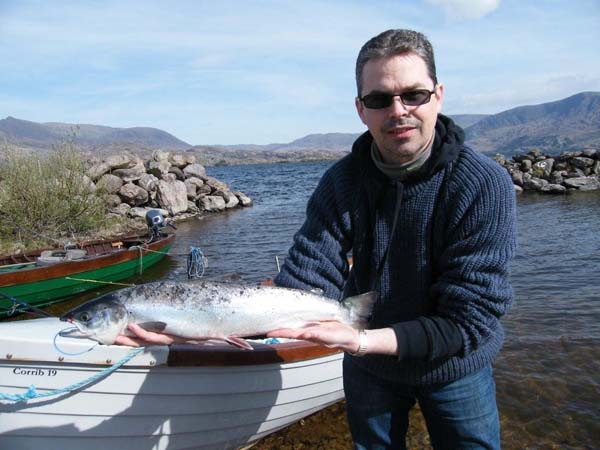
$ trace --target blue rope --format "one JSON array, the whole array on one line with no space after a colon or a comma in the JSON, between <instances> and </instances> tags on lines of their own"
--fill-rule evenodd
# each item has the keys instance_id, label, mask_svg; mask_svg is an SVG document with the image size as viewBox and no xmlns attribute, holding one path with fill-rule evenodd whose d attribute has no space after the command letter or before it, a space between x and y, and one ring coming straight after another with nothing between
<instances>
[{"instance_id":1,"label":"blue rope","mask_svg":"<svg viewBox=\"0 0 600 450\"><path fill-rule=\"evenodd\" d=\"M194 247L190 247L190 252L188 256L187 273L189 279L203 277L205 270L205 258L200 248Z\"/></svg>"},{"instance_id":2,"label":"blue rope","mask_svg":"<svg viewBox=\"0 0 600 450\"><path fill-rule=\"evenodd\" d=\"M42 393L38 393L35 386L31 385L28 390L21 394L6 394L0 393L0 400L4 400L14 402L25 402L31 399L53 396L74 391L82 387L101 379L120 368L123 365L142 352L146 348L142 347L138 347L132 351L127 355L112 366L103 370L92 376L80 382L72 384L66 387L60 389L56 389Z\"/></svg>"},{"instance_id":3,"label":"blue rope","mask_svg":"<svg viewBox=\"0 0 600 450\"><path fill-rule=\"evenodd\" d=\"M56 340L58 336L62 337L67 333L71 331L78 330L78 327L69 327L71 328L66 328L56 333L53 340L53 347L57 352L67 356L78 356L88 352L94 349L100 343L96 343L89 348L85 350L78 352L70 353L72 352L66 352L60 349L57 344Z\"/></svg>"}]
</instances>

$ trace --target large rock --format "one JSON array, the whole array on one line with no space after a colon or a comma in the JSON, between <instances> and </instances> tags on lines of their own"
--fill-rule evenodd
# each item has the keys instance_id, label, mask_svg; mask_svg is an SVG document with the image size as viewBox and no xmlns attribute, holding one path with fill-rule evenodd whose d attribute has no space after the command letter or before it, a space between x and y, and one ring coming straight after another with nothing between
<instances>
[{"instance_id":1,"label":"large rock","mask_svg":"<svg viewBox=\"0 0 600 450\"><path fill-rule=\"evenodd\" d=\"M149 197L148 192L142 188L132 183L127 183L120 188L118 192L123 202L128 204L132 206L140 206L144 204L148 201Z\"/></svg>"},{"instance_id":2,"label":"large rock","mask_svg":"<svg viewBox=\"0 0 600 450\"><path fill-rule=\"evenodd\" d=\"M126 154L122 154L120 155L116 155L110 156L105 159L105 163L109 166L111 170L118 169L128 168L132 166L132 161L134 161L134 157L130 155Z\"/></svg>"},{"instance_id":3,"label":"large rock","mask_svg":"<svg viewBox=\"0 0 600 450\"><path fill-rule=\"evenodd\" d=\"M115 194L111 194L106 197L106 202L109 208L113 208L121 204L122 202L121 197Z\"/></svg>"},{"instance_id":4,"label":"large rock","mask_svg":"<svg viewBox=\"0 0 600 450\"><path fill-rule=\"evenodd\" d=\"M202 178L202 179L206 178L206 172L204 167L200 164L188 164L183 170L184 175L188 178L193 177Z\"/></svg>"},{"instance_id":5,"label":"large rock","mask_svg":"<svg viewBox=\"0 0 600 450\"><path fill-rule=\"evenodd\" d=\"M240 202L238 198L231 192L227 190L223 191L216 191L213 195L222 197L225 201L225 208L228 209L233 208L239 205Z\"/></svg>"},{"instance_id":6,"label":"large rock","mask_svg":"<svg viewBox=\"0 0 600 450\"><path fill-rule=\"evenodd\" d=\"M539 161L533 164L532 169L532 174L534 177L546 179L549 177L552 172L553 167L554 163L554 159L548 158Z\"/></svg>"},{"instance_id":7,"label":"large rock","mask_svg":"<svg viewBox=\"0 0 600 450\"><path fill-rule=\"evenodd\" d=\"M189 164L186 159L184 155L178 154L172 154L169 160L172 166L182 169L187 165Z\"/></svg>"},{"instance_id":8,"label":"large rock","mask_svg":"<svg viewBox=\"0 0 600 450\"><path fill-rule=\"evenodd\" d=\"M142 159L137 156L132 162L131 166L126 168L118 169L113 170L112 174L117 176L121 178L125 182L130 182L139 180L146 172L146 168Z\"/></svg>"},{"instance_id":9,"label":"large rock","mask_svg":"<svg viewBox=\"0 0 600 450\"><path fill-rule=\"evenodd\" d=\"M96 181L111 170L109 166L106 163L102 162L101 163L97 163L92 165L87 171L87 175L93 180Z\"/></svg>"},{"instance_id":10,"label":"large rock","mask_svg":"<svg viewBox=\"0 0 600 450\"><path fill-rule=\"evenodd\" d=\"M105 174L100 178L96 184L98 188L103 190L109 194L116 194L124 184L122 179L120 177L110 174Z\"/></svg>"},{"instance_id":11,"label":"large rock","mask_svg":"<svg viewBox=\"0 0 600 450\"><path fill-rule=\"evenodd\" d=\"M538 178L532 177L529 179L523 182L523 188L526 190L534 190L538 191L540 190L545 186L549 184L548 181Z\"/></svg>"},{"instance_id":12,"label":"large rock","mask_svg":"<svg viewBox=\"0 0 600 450\"><path fill-rule=\"evenodd\" d=\"M223 211L226 207L226 203L224 199L220 196L202 196L198 202L198 206L203 210L209 212Z\"/></svg>"},{"instance_id":13,"label":"large rock","mask_svg":"<svg viewBox=\"0 0 600 450\"><path fill-rule=\"evenodd\" d=\"M548 184L543 186L540 190L541 192L549 194L565 194L567 193L567 189L566 187L559 184Z\"/></svg>"},{"instance_id":14,"label":"large rock","mask_svg":"<svg viewBox=\"0 0 600 450\"><path fill-rule=\"evenodd\" d=\"M158 186L158 183L159 179L155 176L151 174L144 174L138 181L138 185L148 192L152 193L156 191Z\"/></svg>"},{"instance_id":15,"label":"large rock","mask_svg":"<svg viewBox=\"0 0 600 450\"><path fill-rule=\"evenodd\" d=\"M131 206L125 203L121 203L115 207L109 208L109 212L116 215L121 216L126 216L131 208Z\"/></svg>"},{"instance_id":16,"label":"large rock","mask_svg":"<svg viewBox=\"0 0 600 450\"><path fill-rule=\"evenodd\" d=\"M169 152L165 152L161 150L158 150L152 153L152 160L160 162L161 161L166 161L168 162L170 158L170 154Z\"/></svg>"},{"instance_id":17,"label":"large rock","mask_svg":"<svg viewBox=\"0 0 600 450\"><path fill-rule=\"evenodd\" d=\"M148 163L147 172L157 177L157 178L161 178L168 173L171 166L168 160L159 160L161 161L150 160Z\"/></svg>"},{"instance_id":18,"label":"large rock","mask_svg":"<svg viewBox=\"0 0 600 450\"><path fill-rule=\"evenodd\" d=\"M186 185L181 181L177 180L173 181L168 181L163 179L158 181L158 186L156 199L161 208L166 209L171 215L175 215L187 211L188 207L188 202Z\"/></svg>"},{"instance_id":19,"label":"large rock","mask_svg":"<svg viewBox=\"0 0 600 450\"><path fill-rule=\"evenodd\" d=\"M597 178L593 176L587 177L567 178L562 183L569 188L572 188L583 191L588 191L600 189L600 182Z\"/></svg>"},{"instance_id":20,"label":"large rock","mask_svg":"<svg viewBox=\"0 0 600 450\"><path fill-rule=\"evenodd\" d=\"M509 171L509 172L513 181L513 183L518 185L521 186L523 185L523 172L518 169L513 169Z\"/></svg>"},{"instance_id":21,"label":"large rock","mask_svg":"<svg viewBox=\"0 0 600 450\"><path fill-rule=\"evenodd\" d=\"M204 177L203 179L207 185L209 185L212 189L213 187L213 191L228 191L229 189L227 185L227 184L212 177Z\"/></svg>"},{"instance_id":22,"label":"large rock","mask_svg":"<svg viewBox=\"0 0 600 450\"><path fill-rule=\"evenodd\" d=\"M173 166L172 165L169 169L169 173L171 173L175 175L176 177L176 179L183 181L185 180L185 176L183 172L180 168Z\"/></svg>"},{"instance_id":23,"label":"large rock","mask_svg":"<svg viewBox=\"0 0 600 450\"><path fill-rule=\"evenodd\" d=\"M252 200L242 192L236 191L234 193L239 200L241 204L243 207L247 207L252 205Z\"/></svg>"},{"instance_id":24,"label":"large rock","mask_svg":"<svg viewBox=\"0 0 600 450\"><path fill-rule=\"evenodd\" d=\"M584 170L589 167L593 167L594 161L592 158L582 157L575 157L570 160L570 164L574 167Z\"/></svg>"}]
</instances>

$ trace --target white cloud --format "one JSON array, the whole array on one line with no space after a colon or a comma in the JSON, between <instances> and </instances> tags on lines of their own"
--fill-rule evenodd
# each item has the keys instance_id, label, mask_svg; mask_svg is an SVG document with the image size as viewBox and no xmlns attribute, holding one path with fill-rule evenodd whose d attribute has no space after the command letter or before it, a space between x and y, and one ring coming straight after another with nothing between
<instances>
[{"instance_id":1,"label":"white cloud","mask_svg":"<svg viewBox=\"0 0 600 450\"><path fill-rule=\"evenodd\" d=\"M501 0L426 0L426 2L432 5L442 7L449 16L457 18L472 19L479 19L489 14L499 7Z\"/></svg>"}]
</instances>

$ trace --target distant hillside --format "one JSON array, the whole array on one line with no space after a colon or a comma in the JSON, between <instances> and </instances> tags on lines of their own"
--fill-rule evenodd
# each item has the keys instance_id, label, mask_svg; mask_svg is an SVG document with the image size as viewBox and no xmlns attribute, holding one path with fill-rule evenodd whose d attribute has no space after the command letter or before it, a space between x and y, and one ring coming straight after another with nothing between
<instances>
[{"instance_id":1,"label":"distant hillside","mask_svg":"<svg viewBox=\"0 0 600 450\"><path fill-rule=\"evenodd\" d=\"M489 116L485 114L458 114L456 115L448 115L455 123L464 129L474 124Z\"/></svg>"},{"instance_id":2,"label":"distant hillside","mask_svg":"<svg viewBox=\"0 0 600 450\"><path fill-rule=\"evenodd\" d=\"M141 154L157 149L194 152L205 165L325 160L338 159L351 150L352 144L360 133L337 133L311 134L287 143L276 143L265 145L244 144L234 145L197 145L193 147L164 131L153 128L117 128L95 125L76 125L61 123L37 123L9 117L0 121L0 141L5 139L18 148L48 149L75 132L76 144L83 150L106 154L127 151ZM558 101L537 105L514 108L494 115L460 114L450 116L459 125L465 129L468 144L478 151L489 153L501 153L508 155L537 148L548 154L555 154L561 151L588 148L600 148L600 92L584 92Z\"/></svg>"},{"instance_id":3,"label":"distant hillside","mask_svg":"<svg viewBox=\"0 0 600 450\"><path fill-rule=\"evenodd\" d=\"M0 136L11 144L21 147L42 150L48 150L54 145L73 135L78 146L85 150L107 151L116 148L128 148L132 151L138 151L158 149L186 150L192 146L166 132L155 128L142 127L126 128L116 128L98 125L55 123L39 123L8 117L0 121Z\"/></svg>"},{"instance_id":4,"label":"distant hillside","mask_svg":"<svg viewBox=\"0 0 600 450\"><path fill-rule=\"evenodd\" d=\"M466 129L467 143L478 151L500 153L508 155L537 148L550 154L555 154L565 150L581 149L587 147L600 148L600 92L583 92L558 101L536 105L519 107L486 117Z\"/></svg>"}]
</instances>

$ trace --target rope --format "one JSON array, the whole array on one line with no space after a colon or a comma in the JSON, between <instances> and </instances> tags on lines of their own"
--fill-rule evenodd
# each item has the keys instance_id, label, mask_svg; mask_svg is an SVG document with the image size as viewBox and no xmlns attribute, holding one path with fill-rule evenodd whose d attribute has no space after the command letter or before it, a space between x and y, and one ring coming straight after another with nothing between
<instances>
[{"instance_id":1,"label":"rope","mask_svg":"<svg viewBox=\"0 0 600 450\"><path fill-rule=\"evenodd\" d=\"M7 316L11 316L17 312L21 313L25 313L37 315L43 317L53 317L53 315L36 307L31 305L26 302L17 299L13 297L0 292L0 296L12 302L12 306L9 308L7 308L0 306L0 312L6 312ZM26 310L18 309L20 308L26 308Z\"/></svg>"},{"instance_id":2,"label":"rope","mask_svg":"<svg viewBox=\"0 0 600 450\"><path fill-rule=\"evenodd\" d=\"M138 273L141 275L143 272L143 251L146 250L143 246L133 246L129 248L129 250L136 249L136 247L139 251L139 269Z\"/></svg>"},{"instance_id":3,"label":"rope","mask_svg":"<svg viewBox=\"0 0 600 450\"><path fill-rule=\"evenodd\" d=\"M32 399L48 397L71 392L102 379L111 373L117 370L123 365L143 351L144 351L145 347L138 347L130 352L130 353L110 367L105 369L82 381L70 385L63 388L51 390L47 392L38 393L35 386L31 385L28 390L21 394L6 394L0 393L0 400L4 400L12 402L26 402Z\"/></svg>"},{"instance_id":4,"label":"rope","mask_svg":"<svg viewBox=\"0 0 600 450\"><path fill-rule=\"evenodd\" d=\"M194 247L190 247L190 252L188 256L188 260L187 269L188 279L203 277L205 270L205 258L200 248Z\"/></svg>"},{"instance_id":5,"label":"rope","mask_svg":"<svg viewBox=\"0 0 600 450\"><path fill-rule=\"evenodd\" d=\"M58 336L64 337L68 333L79 329L76 327L69 327L71 328L66 328L56 333L53 340L53 346L57 352L67 356L78 356L88 352L94 349L94 348L100 344L97 342L89 348L80 352L75 352L73 353L64 351L59 348L56 340Z\"/></svg>"}]
</instances>

